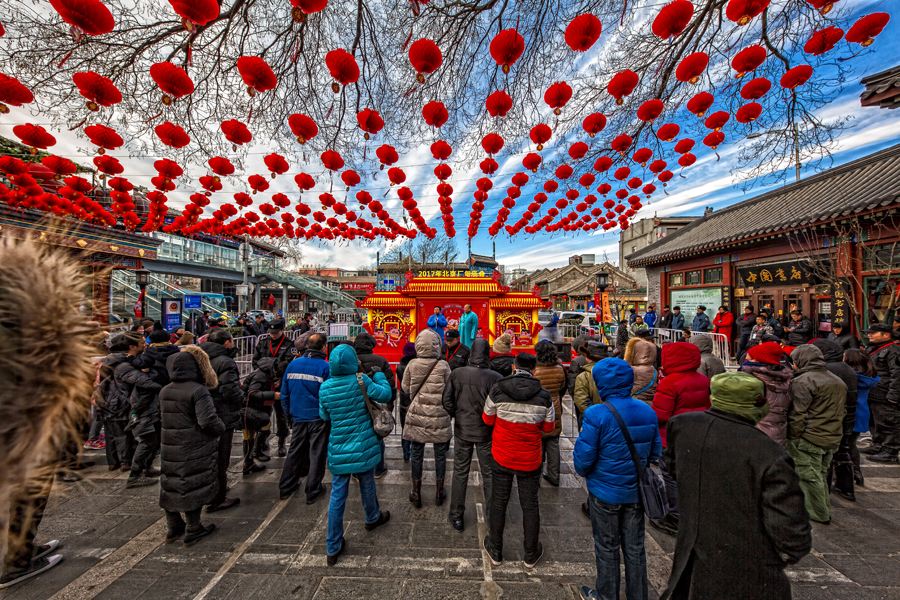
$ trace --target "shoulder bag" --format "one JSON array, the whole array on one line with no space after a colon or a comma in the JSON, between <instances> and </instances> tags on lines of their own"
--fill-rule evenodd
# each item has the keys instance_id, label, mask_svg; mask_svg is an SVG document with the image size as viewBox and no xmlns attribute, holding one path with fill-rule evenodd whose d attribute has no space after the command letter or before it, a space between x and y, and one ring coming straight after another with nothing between
<instances>
[{"instance_id":1,"label":"shoulder bag","mask_svg":"<svg viewBox=\"0 0 900 600\"><path fill-rule=\"evenodd\" d=\"M388 409L386 404L381 404L371 400L368 395L362 374L357 374L357 381L361 391L372 422L373 430L379 438L384 438L391 434L395 426L395 421L392 412Z\"/></svg>"},{"instance_id":2,"label":"shoulder bag","mask_svg":"<svg viewBox=\"0 0 900 600\"><path fill-rule=\"evenodd\" d=\"M658 520L665 518L670 512L669 504L665 484L660 467L655 464L648 464L646 468L642 467L640 459L626 425L612 403L607 402L603 405L608 408L616 420L630 451L633 462L637 472L639 495L645 512L649 519Z\"/></svg>"}]
</instances>

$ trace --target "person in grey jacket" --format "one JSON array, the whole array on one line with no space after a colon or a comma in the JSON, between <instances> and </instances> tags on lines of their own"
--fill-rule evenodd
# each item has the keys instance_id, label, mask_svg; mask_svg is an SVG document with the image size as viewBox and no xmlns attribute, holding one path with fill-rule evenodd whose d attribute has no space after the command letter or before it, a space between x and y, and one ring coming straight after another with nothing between
<instances>
[{"instance_id":1,"label":"person in grey jacket","mask_svg":"<svg viewBox=\"0 0 900 600\"><path fill-rule=\"evenodd\" d=\"M415 342L417 358L413 359L404 370L401 389L411 397L402 438L411 441L411 463L412 489L408 499L417 508L421 508L421 485L425 446L429 443L433 444L435 457L436 489L435 502L439 507L445 501L444 481L446 470L446 458L452 433L450 416L443 406L443 393L449 381L451 370L448 364L441 357L441 340L437 333L429 328L419 332Z\"/></svg>"},{"instance_id":2,"label":"person in grey jacket","mask_svg":"<svg viewBox=\"0 0 900 600\"><path fill-rule=\"evenodd\" d=\"M680 306L675 305L672 309L671 325L670 326L672 330L680 331L685 328L685 318L681 311Z\"/></svg>"},{"instance_id":3,"label":"person in grey jacket","mask_svg":"<svg viewBox=\"0 0 900 600\"><path fill-rule=\"evenodd\" d=\"M703 305L697 305L696 313L692 320L691 331L697 333L704 333L709 331L711 327L711 323L708 315L706 315L706 307Z\"/></svg>"},{"instance_id":4,"label":"person in grey jacket","mask_svg":"<svg viewBox=\"0 0 900 600\"><path fill-rule=\"evenodd\" d=\"M490 368L490 347L487 341L479 338L473 342L467 365L453 370L443 394L442 406L454 420L454 472L451 493L449 520L456 531L463 531L466 490L473 453L477 453L483 484L485 499L490 500L492 490L491 481L491 430L482 420L485 401L493 385L503 377Z\"/></svg>"},{"instance_id":5,"label":"person in grey jacket","mask_svg":"<svg viewBox=\"0 0 900 600\"><path fill-rule=\"evenodd\" d=\"M701 355L701 363L697 371L710 379L716 375L726 371L723 361L713 354L713 341L711 336L707 335L693 335L690 341L700 349Z\"/></svg>"}]
</instances>

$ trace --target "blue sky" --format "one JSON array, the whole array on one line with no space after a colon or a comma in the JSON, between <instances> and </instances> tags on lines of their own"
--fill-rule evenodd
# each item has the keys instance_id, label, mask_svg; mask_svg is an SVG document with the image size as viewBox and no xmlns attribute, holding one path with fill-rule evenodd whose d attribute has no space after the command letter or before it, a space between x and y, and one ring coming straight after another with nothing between
<instances>
[{"instance_id":1,"label":"blue sky","mask_svg":"<svg viewBox=\"0 0 900 600\"><path fill-rule=\"evenodd\" d=\"M850 119L831 158L836 165L900 142L900 111L859 107L860 77L900 64L899 45L888 41L900 39L900 18L894 18L872 47L847 63L850 71L845 87L817 115L825 120L843 117ZM699 161L685 171L686 179L676 175L663 194L660 189L636 217L700 214L707 205L718 209L762 193L772 186L768 179L756 183L746 192L747 183L732 175L740 145L744 142L727 130L729 140L719 148L718 157L699 143L695 149ZM548 234L528 235L523 231L511 239L503 231L496 239L497 259L506 266L532 268L563 265L570 254L591 253L617 260L618 229L608 233ZM423 214L434 228L443 231L434 190L437 182L432 172L435 162L428 151L432 139L423 139L423 143L402 154L400 164L407 173L407 185L414 190ZM482 227L472 245L473 253L491 254L491 240L486 231L495 217L512 175L521 170L522 153L532 150L527 140L511 140L498 158L501 168L492 178L495 183L482 217ZM466 234L475 180L482 176L476 161L461 164L451 159L454 214L458 236L453 240L461 257L466 252ZM313 243L303 245L304 262L354 268L373 264L376 251L386 249L386 244L325 245ZM572 83L577 97L579 78L589 76L591 66L609 52L608 40L613 38L616 22L611 16L603 16L604 32L600 42L590 52L579 56L568 73L559 75ZM116 154L125 165L128 178L137 185L148 185L154 171L151 160L132 150ZM92 151L83 140L59 127L52 129L60 141L53 151L89 164ZM840 23L846 28L860 15L881 10L890 12L890 0L841 0L840 5L850 13ZM363 186L384 203L396 220L404 212L394 192L381 199L386 189L384 174L364 176ZM554 132L557 140L543 151L545 164L558 164L570 142L586 138L576 123L576 130ZM549 173L544 169L525 187L507 224L515 222ZM0 119L0 134L9 136L13 124L27 121L46 123L46 119L19 108ZM272 150L263 145L251 146L244 162L244 173L266 173L261 157ZM649 30L649 21L661 5L655 3L648 9L630 14L632 21ZM296 198L292 177L283 176L273 181L269 194L284 191ZM170 205L177 210L194 190L184 186L170 196ZM321 165L297 165L299 155L291 158L292 174L302 169L315 174L322 171ZM324 176L311 195L313 199L322 191L333 191ZM806 177L831 163L802 165ZM188 171L193 178L206 173L201 162ZM681 114L667 120L683 123L695 117ZM473 135L465 143L476 148L481 137ZM553 120L548 108L541 116L545 123ZM566 189L562 185L558 194L552 195L547 207ZM244 190L239 186L231 190L226 186L226 192ZM842 55L847 53L846 43L842 42ZM342 190L339 179L333 190ZM671 164L675 162L670 153L666 158ZM535 89L534 94L541 95L544 89ZM344 194L334 191L340 201Z\"/></svg>"}]
</instances>

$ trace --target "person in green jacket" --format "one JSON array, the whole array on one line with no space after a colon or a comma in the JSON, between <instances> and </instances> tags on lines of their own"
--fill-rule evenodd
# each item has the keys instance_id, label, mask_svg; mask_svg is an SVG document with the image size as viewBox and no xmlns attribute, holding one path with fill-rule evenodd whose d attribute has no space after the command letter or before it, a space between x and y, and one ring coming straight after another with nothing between
<instances>
[{"instance_id":1,"label":"person in green jacket","mask_svg":"<svg viewBox=\"0 0 900 600\"><path fill-rule=\"evenodd\" d=\"M372 378L359 372L360 364L355 349L350 344L341 344L332 350L329 360L329 378L322 383L319 389L319 414L330 426L327 463L332 476L332 488L328 514L326 546L328 566L333 566L345 549L343 518L351 475L357 476L365 515L365 529L370 532L390 520L390 512L381 510L378 502L373 471L381 459L380 441L374 431L363 392L372 400L384 404L392 399L392 389L383 372L375 371Z\"/></svg>"},{"instance_id":2,"label":"person in green jacket","mask_svg":"<svg viewBox=\"0 0 900 600\"><path fill-rule=\"evenodd\" d=\"M794 461L805 498L805 505L812 521L828 524L831 519L829 495L826 482L827 470L834 452L839 446L843 433L842 424L845 413L847 386L841 379L827 370L824 357L820 349L814 345L804 344L793 350L791 356L797 375L792 379L790 387L791 405L788 418L788 451Z\"/></svg>"},{"instance_id":3,"label":"person in green jacket","mask_svg":"<svg viewBox=\"0 0 900 600\"><path fill-rule=\"evenodd\" d=\"M463 313L459 320L458 330L460 335L460 343L470 349L478 333L479 323L477 314L473 312L470 303L463 306Z\"/></svg>"}]
</instances>

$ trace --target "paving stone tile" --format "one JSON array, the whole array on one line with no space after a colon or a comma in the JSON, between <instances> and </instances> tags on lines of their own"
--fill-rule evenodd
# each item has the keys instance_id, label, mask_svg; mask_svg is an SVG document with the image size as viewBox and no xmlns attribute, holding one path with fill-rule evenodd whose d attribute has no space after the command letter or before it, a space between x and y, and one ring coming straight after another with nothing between
<instances>
[{"instance_id":1,"label":"paving stone tile","mask_svg":"<svg viewBox=\"0 0 900 600\"><path fill-rule=\"evenodd\" d=\"M889 587L900 588L900 559L895 552L892 556L840 555L823 554L823 561L853 581L866 586L879 587Z\"/></svg>"},{"instance_id":2,"label":"paving stone tile","mask_svg":"<svg viewBox=\"0 0 900 600\"><path fill-rule=\"evenodd\" d=\"M376 598L383 600L401 597L402 580L392 580L365 578L323 577L316 592L313 596L314 600L323 600L336 599L345 600L350 592L356 597L367 598Z\"/></svg>"},{"instance_id":3,"label":"paving stone tile","mask_svg":"<svg viewBox=\"0 0 900 600\"><path fill-rule=\"evenodd\" d=\"M287 598L294 600L308 600L312 598L320 583L321 578L302 575L284 575L229 573L214 587L209 597L224 600L239 600L250 599L273 600Z\"/></svg>"}]
</instances>

